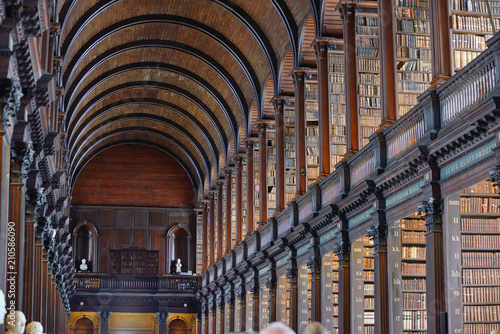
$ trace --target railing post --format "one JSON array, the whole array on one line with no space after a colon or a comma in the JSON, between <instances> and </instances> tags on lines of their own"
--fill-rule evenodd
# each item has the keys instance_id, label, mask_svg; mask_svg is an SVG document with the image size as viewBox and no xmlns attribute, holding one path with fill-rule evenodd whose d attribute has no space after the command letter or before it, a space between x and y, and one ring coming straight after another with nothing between
<instances>
[{"instance_id":1,"label":"railing post","mask_svg":"<svg viewBox=\"0 0 500 334\"><path fill-rule=\"evenodd\" d=\"M440 101L436 89L429 89L418 97L419 103L423 105L424 114L425 132L423 137L420 141L428 142L437 138L438 133L441 128L441 114Z\"/></svg>"}]
</instances>

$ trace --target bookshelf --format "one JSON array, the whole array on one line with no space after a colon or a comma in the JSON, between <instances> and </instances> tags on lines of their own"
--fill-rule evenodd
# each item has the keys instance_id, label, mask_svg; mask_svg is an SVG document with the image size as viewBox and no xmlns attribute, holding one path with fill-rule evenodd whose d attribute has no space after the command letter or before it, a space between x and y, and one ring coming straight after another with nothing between
<instances>
[{"instance_id":1,"label":"bookshelf","mask_svg":"<svg viewBox=\"0 0 500 334\"><path fill-rule=\"evenodd\" d=\"M287 280L285 275L278 277L277 284L277 312L278 312L276 320L288 325L287 299L288 301L289 295L286 288L287 286Z\"/></svg>"},{"instance_id":2,"label":"bookshelf","mask_svg":"<svg viewBox=\"0 0 500 334\"><path fill-rule=\"evenodd\" d=\"M255 226L256 231L259 227L259 223L260 201L261 191L259 183L260 165L259 150L261 149L257 142L254 147L254 203L254 218Z\"/></svg>"},{"instance_id":3,"label":"bookshelf","mask_svg":"<svg viewBox=\"0 0 500 334\"><path fill-rule=\"evenodd\" d=\"M284 119L285 135L285 202L288 203L294 199L296 192L296 154L295 131L295 108L293 104L285 106L285 115Z\"/></svg>"},{"instance_id":4,"label":"bookshelf","mask_svg":"<svg viewBox=\"0 0 500 334\"><path fill-rule=\"evenodd\" d=\"M218 228L219 221L218 212L217 207L218 209L218 196L214 196L214 227L213 232L214 230L213 240L215 253L214 256L214 263L220 256L220 254L218 254L218 245L219 241Z\"/></svg>"},{"instance_id":5,"label":"bookshelf","mask_svg":"<svg viewBox=\"0 0 500 334\"><path fill-rule=\"evenodd\" d=\"M247 205L247 190L246 192L248 180L247 177L247 161L245 157L242 162L242 216L242 224L241 228L242 232L242 238L244 238L247 234L248 233L247 228L248 224L247 211L248 206Z\"/></svg>"},{"instance_id":6,"label":"bookshelf","mask_svg":"<svg viewBox=\"0 0 500 334\"><path fill-rule=\"evenodd\" d=\"M427 325L426 298L426 239L425 235L426 231L425 220L417 214L415 214L398 221L391 225L388 237L389 261L389 268L392 281L390 294L392 309L393 331L409 334L422 333L426 333Z\"/></svg>"},{"instance_id":7,"label":"bookshelf","mask_svg":"<svg viewBox=\"0 0 500 334\"><path fill-rule=\"evenodd\" d=\"M236 240L237 238L236 231L236 220L237 222L236 215L236 179L235 172L231 172L231 185L232 183L231 192L231 244L233 249L236 244Z\"/></svg>"},{"instance_id":8,"label":"bookshelf","mask_svg":"<svg viewBox=\"0 0 500 334\"><path fill-rule=\"evenodd\" d=\"M310 267L307 267L307 301L308 309L307 307L308 312L307 316L308 322L309 324L312 320L312 272Z\"/></svg>"},{"instance_id":9,"label":"bookshelf","mask_svg":"<svg viewBox=\"0 0 500 334\"><path fill-rule=\"evenodd\" d=\"M307 184L308 186L316 181L319 175L319 129L318 124L319 118L318 95L318 87L317 80L313 79L313 75L307 75L305 85L305 98L306 120L306 166Z\"/></svg>"},{"instance_id":10,"label":"bookshelf","mask_svg":"<svg viewBox=\"0 0 500 334\"><path fill-rule=\"evenodd\" d=\"M129 249L115 250L109 250L109 274L138 275L153 275L158 274L158 251L156 250L151 251L138 248L127 248Z\"/></svg>"},{"instance_id":11,"label":"bookshelf","mask_svg":"<svg viewBox=\"0 0 500 334\"><path fill-rule=\"evenodd\" d=\"M332 258L331 266L332 270L332 316L332 334L339 334L339 269L339 263L338 256L334 253L331 254Z\"/></svg>"},{"instance_id":12,"label":"bookshelf","mask_svg":"<svg viewBox=\"0 0 500 334\"><path fill-rule=\"evenodd\" d=\"M429 87L429 83L432 79L431 66L431 44L429 14L429 0L395 0L396 51L397 65L398 113L398 117L402 116L418 103L417 97L425 91Z\"/></svg>"},{"instance_id":13,"label":"bookshelf","mask_svg":"<svg viewBox=\"0 0 500 334\"><path fill-rule=\"evenodd\" d=\"M450 247L451 256L447 257L452 279L450 283L457 287L450 302L454 302L454 307L459 307L452 312L452 317L453 330L460 330L465 334L476 334L489 333L493 330L500 329L500 195L494 193L494 187L490 181L483 181L462 191L457 195L449 197L447 203L450 216L449 233L446 237Z\"/></svg>"},{"instance_id":14,"label":"bookshelf","mask_svg":"<svg viewBox=\"0 0 500 334\"><path fill-rule=\"evenodd\" d=\"M497 0L450 0L450 6L451 14L450 18L452 33L452 42L454 58L454 66L456 72L464 67L487 48L485 42L500 28L500 2Z\"/></svg>"},{"instance_id":15,"label":"bookshelf","mask_svg":"<svg viewBox=\"0 0 500 334\"><path fill-rule=\"evenodd\" d=\"M346 151L346 115L345 96L344 73L344 59L343 44L330 44L328 56L329 62L329 110L331 126L331 146L330 150L331 158L331 165L333 171L336 165L342 158Z\"/></svg>"},{"instance_id":16,"label":"bookshelf","mask_svg":"<svg viewBox=\"0 0 500 334\"><path fill-rule=\"evenodd\" d=\"M223 185L222 198L222 219L219 220L219 224L222 224L222 234L220 242L222 243L222 252L225 252L226 242L226 238L231 237L229 236L230 230L230 225L226 225L228 222L228 218L230 217L226 217L226 212L227 196L228 196L226 187L224 186ZM225 254L219 254L219 257L221 257ZM229 229L226 227L229 226Z\"/></svg>"},{"instance_id":17,"label":"bookshelf","mask_svg":"<svg viewBox=\"0 0 500 334\"><path fill-rule=\"evenodd\" d=\"M373 241L368 237L366 236L362 238L363 250L363 269L364 291L364 334L375 334L375 316L374 309L375 305L374 294L374 250Z\"/></svg>"},{"instance_id":18,"label":"bookshelf","mask_svg":"<svg viewBox=\"0 0 500 334\"><path fill-rule=\"evenodd\" d=\"M373 253L374 249L373 244L369 237L365 236L354 241L351 246L352 262L351 281L352 279L352 294L351 299L352 309L351 313L356 315L352 317L352 329L354 334L373 334L375 330L374 295L374 258Z\"/></svg>"},{"instance_id":19,"label":"bookshelf","mask_svg":"<svg viewBox=\"0 0 500 334\"><path fill-rule=\"evenodd\" d=\"M276 211L276 184L277 186L276 177L276 129L274 125L268 125L267 132L267 192L268 200L267 204L268 210L268 217L272 216Z\"/></svg>"},{"instance_id":20,"label":"bookshelf","mask_svg":"<svg viewBox=\"0 0 500 334\"><path fill-rule=\"evenodd\" d=\"M197 221L196 230L197 230L196 237L196 272L197 274L201 274L203 270L203 237L205 233L207 233L208 229L203 224L203 215L198 213L197 217ZM208 238L205 240L209 240Z\"/></svg>"},{"instance_id":21,"label":"bookshelf","mask_svg":"<svg viewBox=\"0 0 500 334\"><path fill-rule=\"evenodd\" d=\"M359 122L360 148L368 144L370 135L376 131L381 121L380 77L380 63L379 42L378 19L377 14L373 13L356 12L356 47L358 66L357 78L358 82L359 116Z\"/></svg>"},{"instance_id":22,"label":"bookshelf","mask_svg":"<svg viewBox=\"0 0 500 334\"><path fill-rule=\"evenodd\" d=\"M289 326L291 325L290 320L290 293L291 289L290 285L290 281L289 279L285 277L285 281L286 303L285 314L286 314L285 318L286 320L285 324Z\"/></svg>"}]
</instances>

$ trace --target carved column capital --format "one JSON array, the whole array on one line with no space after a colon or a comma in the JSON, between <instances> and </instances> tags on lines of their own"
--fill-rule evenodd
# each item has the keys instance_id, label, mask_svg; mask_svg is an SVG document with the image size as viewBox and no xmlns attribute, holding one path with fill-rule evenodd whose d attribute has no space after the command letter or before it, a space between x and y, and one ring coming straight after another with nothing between
<instances>
[{"instance_id":1,"label":"carved column capital","mask_svg":"<svg viewBox=\"0 0 500 334\"><path fill-rule=\"evenodd\" d=\"M244 142L244 146L245 145L247 151L253 149L253 148L255 145L255 139L251 138L247 138Z\"/></svg>"},{"instance_id":2,"label":"carved column capital","mask_svg":"<svg viewBox=\"0 0 500 334\"><path fill-rule=\"evenodd\" d=\"M342 3L339 9L343 23L345 24L347 17L352 15L353 16L355 12L357 4L353 2L342 2Z\"/></svg>"},{"instance_id":3,"label":"carved column capital","mask_svg":"<svg viewBox=\"0 0 500 334\"><path fill-rule=\"evenodd\" d=\"M305 80L306 70L308 69L304 68L302 68L298 67L300 68L294 68L292 71L292 76L293 82L295 85L299 84L303 84L303 83Z\"/></svg>"},{"instance_id":4,"label":"carved column capital","mask_svg":"<svg viewBox=\"0 0 500 334\"><path fill-rule=\"evenodd\" d=\"M245 290L243 289L239 289L241 290L237 292L236 295L236 296L240 301L245 299L246 295Z\"/></svg>"},{"instance_id":5,"label":"carved column capital","mask_svg":"<svg viewBox=\"0 0 500 334\"><path fill-rule=\"evenodd\" d=\"M11 118L16 121L17 112L21 104L22 91L19 79L0 79L0 104L3 108L3 112L0 116L3 122L3 129L5 129L16 124L11 124Z\"/></svg>"},{"instance_id":6,"label":"carved column capital","mask_svg":"<svg viewBox=\"0 0 500 334\"><path fill-rule=\"evenodd\" d=\"M298 273L296 268L290 268L286 270L285 274L287 278L288 279L292 280L296 278Z\"/></svg>"},{"instance_id":7,"label":"carved column capital","mask_svg":"<svg viewBox=\"0 0 500 334\"><path fill-rule=\"evenodd\" d=\"M378 252L382 250L386 250L387 242L387 226L383 224L375 224L370 226L367 232L367 236L371 238L372 241L373 239L374 245L374 252Z\"/></svg>"},{"instance_id":8,"label":"carved column capital","mask_svg":"<svg viewBox=\"0 0 500 334\"><path fill-rule=\"evenodd\" d=\"M12 142L11 149L11 182L16 183L24 183L28 177L28 172L30 171L30 167L33 161L35 152L31 140L26 142Z\"/></svg>"},{"instance_id":9,"label":"carved column capital","mask_svg":"<svg viewBox=\"0 0 500 334\"><path fill-rule=\"evenodd\" d=\"M319 258L315 256L310 258L309 258L306 263L306 265L310 268L312 273L316 272L316 271L320 270L321 266L321 262Z\"/></svg>"},{"instance_id":10,"label":"carved column capital","mask_svg":"<svg viewBox=\"0 0 500 334\"><path fill-rule=\"evenodd\" d=\"M343 263L349 261L349 257L350 253L349 246L347 243L341 242L334 246L332 252L337 254L338 259L340 263Z\"/></svg>"},{"instance_id":11,"label":"carved column capital","mask_svg":"<svg viewBox=\"0 0 500 334\"><path fill-rule=\"evenodd\" d=\"M103 310L98 313L98 318L99 318L101 323L107 323L111 315L111 312L107 310Z\"/></svg>"},{"instance_id":12,"label":"carved column capital","mask_svg":"<svg viewBox=\"0 0 500 334\"><path fill-rule=\"evenodd\" d=\"M496 165L488 170L489 174L489 178L491 182L493 182L494 187L496 187L499 194L500 194L500 165Z\"/></svg>"},{"instance_id":13,"label":"carved column capital","mask_svg":"<svg viewBox=\"0 0 500 334\"><path fill-rule=\"evenodd\" d=\"M275 288L277 283L277 280L275 278L271 277L269 277L265 282L266 289L267 288L271 290Z\"/></svg>"},{"instance_id":14,"label":"carved column capital","mask_svg":"<svg viewBox=\"0 0 500 334\"><path fill-rule=\"evenodd\" d=\"M284 112L285 98L278 96L274 96L271 101L274 107L275 115L283 114Z\"/></svg>"},{"instance_id":15,"label":"carved column capital","mask_svg":"<svg viewBox=\"0 0 500 334\"><path fill-rule=\"evenodd\" d=\"M428 201L423 201L417 205L418 213L424 213L424 218L426 222L426 226L427 232L438 231L442 231L442 224L443 204L443 200L441 199L430 198Z\"/></svg>"},{"instance_id":16,"label":"carved column capital","mask_svg":"<svg viewBox=\"0 0 500 334\"><path fill-rule=\"evenodd\" d=\"M326 40L318 39L314 41L313 47L317 58L327 58L328 56L328 41Z\"/></svg>"}]
</instances>

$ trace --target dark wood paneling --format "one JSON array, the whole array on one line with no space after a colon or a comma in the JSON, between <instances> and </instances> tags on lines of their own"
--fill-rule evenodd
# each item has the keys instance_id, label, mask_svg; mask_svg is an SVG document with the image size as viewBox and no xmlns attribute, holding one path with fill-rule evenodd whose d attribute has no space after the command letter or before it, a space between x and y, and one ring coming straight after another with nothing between
<instances>
[{"instance_id":1,"label":"dark wood paneling","mask_svg":"<svg viewBox=\"0 0 500 334\"><path fill-rule=\"evenodd\" d=\"M139 247L141 247L147 249L149 244L148 239L148 234L146 229L140 228L134 228L133 231L133 245Z\"/></svg>"},{"instance_id":2,"label":"dark wood paneling","mask_svg":"<svg viewBox=\"0 0 500 334\"><path fill-rule=\"evenodd\" d=\"M165 227L167 226L168 218L167 213L164 211L159 211L161 212L156 211L150 213L150 225L153 227Z\"/></svg>"},{"instance_id":3,"label":"dark wood paneling","mask_svg":"<svg viewBox=\"0 0 500 334\"><path fill-rule=\"evenodd\" d=\"M195 195L192 184L187 174L179 163L170 156L163 152L145 145L121 145L106 150L95 157L87 164L78 177L74 187L72 204L77 205L135 206L158 207L194 207Z\"/></svg>"},{"instance_id":4,"label":"dark wood paneling","mask_svg":"<svg viewBox=\"0 0 500 334\"><path fill-rule=\"evenodd\" d=\"M100 227L99 230L100 233L99 238L99 242L98 259L99 263L98 272L108 272L108 259L109 261L107 249L114 249L113 241L114 229L109 227Z\"/></svg>"},{"instance_id":5,"label":"dark wood paneling","mask_svg":"<svg viewBox=\"0 0 500 334\"><path fill-rule=\"evenodd\" d=\"M116 249L120 249L123 247L128 247L132 245L131 238L132 229L128 229L116 228L115 231Z\"/></svg>"},{"instance_id":6,"label":"dark wood paneling","mask_svg":"<svg viewBox=\"0 0 500 334\"><path fill-rule=\"evenodd\" d=\"M102 226L114 226L115 218L115 211L113 210L100 210L100 217L99 224Z\"/></svg>"},{"instance_id":7,"label":"dark wood paneling","mask_svg":"<svg viewBox=\"0 0 500 334\"><path fill-rule=\"evenodd\" d=\"M134 226L140 226L144 227L148 226L149 222L149 211L145 210L135 210L134 215Z\"/></svg>"}]
</instances>

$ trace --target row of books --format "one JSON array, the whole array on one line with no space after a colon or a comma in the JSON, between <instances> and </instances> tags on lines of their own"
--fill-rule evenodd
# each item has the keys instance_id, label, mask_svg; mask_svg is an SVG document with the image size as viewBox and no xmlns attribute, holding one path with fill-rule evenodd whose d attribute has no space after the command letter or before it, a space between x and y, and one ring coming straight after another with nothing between
<instances>
[{"instance_id":1,"label":"row of books","mask_svg":"<svg viewBox=\"0 0 500 334\"><path fill-rule=\"evenodd\" d=\"M468 197L460 197L460 208L462 213L500 213L500 198L490 198L484 197L486 198Z\"/></svg>"},{"instance_id":2,"label":"row of books","mask_svg":"<svg viewBox=\"0 0 500 334\"><path fill-rule=\"evenodd\" d=\"M485 268L481 269L462 269L462 285L500 285L498 278L500 275L500 268Z\"/></svg>"},{"instance_id":3,"label":"row of books","mask_svg":"<svg viewBox=\"0 0 500 334\"><path fill-rule=\"evenodd\" d=\"M346 114L344 113L339 113L337 114L331 114L331 120L332 128L335 127L340 128L338 129L343 128L345 129L346 120ZM344 136L345 134L345 130L344 131Z\"/></svg>"},{"instance_id":4,"label":"row of books","mask_svg":"<svg viewBox=\"0 0 500 334\"><path fill-rule=\"evenodd\" d=\"M494 321L500 321L500 304L498 305L492 305L470 306L464 306L463 311L464 321L489 321L487 322Z\"/></svg>"},{"instance_id":5,"label":"row of books","mask_svg":"<svg viewBox=\"0 0 500 334\"><path fill-rule=\"evenodd\" d=\"M420 94L422 93L427 89L429 85L428 84L418 83L407 81L399 81L398 84L398 88L400 92L404 92L409 93L407 92Z\"/></svg>"},{"instance_id":6,"label":"row of books","mask_svg":"<svg viewBox=\"0 0 500 334\"><path fill-rule=\"evenodd\" d=\"M485 50L486 46L486 40L489 35L481 36L483 35L465 34L457 34L453 33L453 44L455 48L468 49Z\"/></svg>"},{"instance_id":7,"label":"row of books","mask_svg":"<svg viewBox=\"0 0 500 334\"><path fill-rule=\"evenodd\" d=\"M306 136L313 137L315 137L319 136L319 131L318 127L307 127L306 130Z\"/></svg>"},{"instance_id":8,"label":"row of books","mask_svg":"<svg viewBox=\"0 0 500 334\"><path fill-rule=\"evenodd\" d=\"M424 48L430 48L431 46L431 40L429 36L423 35L418 35L400 34L396 34L396 45L401 46L415 47Z\"/></svg>"},{"instance_id":9,"label":"row of books","mask_svg":"<svg viewBox=\"0 0 500 334\"><path fill-rule=\"evenodd\" d=\"M415 311L403 310L402 315L403 329L406 330L423 330L427 329L427 312L425 311Z\"/></svg>"},{"instance_id":10,"label":"row of books","mask_svg":"<svg viewBox=\"0 0 500 334\"><path fill-rule=\"evenodd\" d=\"M381 111L380 109L366 108L361 107L360 109L359 107L359 114L362 116L376 117L380 117L381 115Z\"/></svg>"},{"instance_id":11,"label":"row of books","mask_svg":"<svg viewBox=\"0 0 500 334\"><path fill-rule=\"evenodd\" d=\"M400 7L396 7L395 9L395 13L396 17L407 18L429 19L429 9L427 8L418 8Z\"/></svg>"},{"instance_id":12,"label":"row of books","mask_svg":"<svg viewBox=\"0 0 500 334\"><path fill-rule=\"evenodd\" d=\"M403 275L426 275L426 264L424 263L412 263L402 262L401 266Z\"/></svg>"},{"instance_id":13,"label":"row of books","mask_svg":"<svg viewBox=\"0 0 500 334\"><path fill-rule=\"evenodd\" d=\"M334 103L330 103L330 112L331 114L336 113L341 113L345 114L346 111L344 102L341 103L343 104Z\"/></svg>"},{"instance_id":14,"label":"row of books","mask_svg":"<svg viewBox=\"0 0 500 334\"><path fill-rule=\"evenodd\" d=\"M403 81L408 80L406 81L411 81L416 82L414 81L420 82L425 81L423 82L428 82L432 79L432 74L429 72L409 71L406 72L398 71L397 75L397 79Z\"/></svg>"},{"instance_id":15,"label":"row of books","mask_svg":"<svg viewBox=\"0 0 500 334\"><path fill-rule=\"evenodd\" d=\"M462 235L461 242L462 247L471 248L500 248L500 235Z\"/></svg>"},{"instance_id":16,"label":"row of books","mask_svg":"<svg viewBox=\"0 0 500 334\"><path fill-rule=\"evenodd\" d=\"M413 247L402 247L401 251L401 255L403 258L420 259L425 259L426 253L426 249L427 248L423 247L411 246Z\"/></svg>"},{"instance_id":17,"label":"row of books","mask_svg":"<svg viewBox=\"0 0 500 334\"><path fill-rule=\"evenodd\" d=\"M426 232L408 231L402 231L401 236L403 244L405 242L426 242L425 233Z\"/></svg>"},{"instance_id":18,"label":"row of books","mask_svg":"<svg viewBox=\"0 0 500 334\"><path fill-rule=\"evenodd\" d=\"M363 95L377 95L377 97L380 93L380 86L378 85L369 85L362 84L358 85L358 94Z\"/></svg>"},{"instance_id":19,"label":"row of books","mask_svg":"<svg viewBox=\"0 0 500 334\"><path fill-rule=\"evenodd\" d=\"M346 145L331 144L331 154L340 155L344 155L346 152Z\"/></svg>"},{"instance_id":20,"label":"row of books","mask_svg":"<svg viewBox=\"0 0 500 334\"><path fill-rule=\"evenodd\" d=\"M364 308L367 309L374 309L375 307L375 302L374 298L371 297L367 298L365 296L364 301Z\"/></svg>"},{"instance_id":21,"label":"row of books","mask_svg":"<svg viewBox=\"0 0 500 334\"><path fill-rule=\"evenodd\" d=\"M416 291L425 291L426 289L426 283L425 278L415 278L413 279L403 279L401 283L401 287L403 291L407 290Z\"/></svg>"},{"instance_id":22,"label":"row of books","mask_svg":"<svg viewBox=\"0 0 500 334\"><path fill-rule=\"evenodd\" d=\"M410 58L423 59L430 60L431 58L431 50L429 49L425 49L409 47L397 47L396 50L396 54L397 58Z\"/></svg>"},{"instance_id":23,"label":"row of books","mask_svg":"<svg viewBox=\"0 0 500 334\"><path fill-rule=\"evenodd\" d=\"M361 26L357 25L356 30L357 36L378 36L378 27Z\"/></svg>"},{"instance_id":24,"label":"row of books","mask_svg":"<svg viewBox=\"0 0 500 334\"><path fill-rule=\"evenodd\" d=\"M312 156L319 156L319 148L317 147L307 147L306 150L307 155Z\"/></svg>"},{"instance_id":25,"label":"row of books","mask_svg":"<svg viewBox=\"0 0 500 334\"><path fill-rule=\"evenodd\" d=\"M403 66L398 70L401 71L410 71L425 72L430 73L431 71L431 64L429 61L417 60L410 60L412 61L408 61L404 62Z\"/></svg>"},{"instance_id":26,"label":"row of books","mask_svg":"<svg viewBox=\"0 0 500 334\"><path fill-rule=\"evenodd\" d=\"M426 293L418 293L414 292L408 293L410 292L404 292L403 295L403 308L408 309L425 309L426 307Z\"/></svg>"},{"instance_id":27,"label":"row of books","mask_svg":"<svg viewBox=\"0 0 500 334\"><path fill-rule=\"evenodd\" d=\"M485 16L474 16L462 15L453 14L451 17L451 29L465 30L473 32L489 33L493 34L490 18ZM495 26L499 26L500 19L495 18Z\"/></svg>"},{"instance_id":28,"label":"row of books","mask_svg":"<svg viewBox=\"0 0 500 334\"><path fill-rule=\"evenodd\" d=\"M359 26L365 26L378 27L378 18L375 16L357 16L356 19L356 25Z\"/></svg>"},{"instance_id":29,"label":"row of books","mask_svg":"<svg viewBox=\"0 0 500 334\"><path fill-rule=\"evenodd\" d=\"M404 7L423 8L428 8L429 6L429 0L395 0L395 5L400 7Z\"/></svg>"},{"instance_id":30,"label":"row of books","mask_svg":"<svg viewBox=\"0 0 500 334\"><path fill-rule=\"evenodd\" d=\"M483 13L487 14L488 13L486 1L484 0L450 0L450 5L452 10L455 11L464 11L478 13Z\"/></svg>"},{"instance_id":31,"label":"row of books","mask_svg":"<svg viewBox=\"0 0 500 334\"><path fill-rule=\"evenodd\" d=\"M461 193L471 193L490 194L495 194L496 190L492 182L487 181L483 181L481 182L476 184L461 191Z\"/></svg>"},{"instance_id":32,"label":"row of books","mask_svg":"<svg viewBox=\"0 0 500 334\"><path fill-rule=\"evenodd\" d=\"M499 325L495 323L496 324L464 324L463 329L463 333L466 334L489 334L494 330L500 329Z\"/></svg>"},{"instance_id":33,"label":"row of books","mask_svg":"<svg viewBox=\"0 0 500 334\"><path fill-rule=\"evenodd\" d=\"M344 64L344 57L343 53L329 53L329 63L332 64Z\"/></svg>"},{"instance_id":34,"label":"row of books","mask_svg":"<svg viewBox=\"0 0 500 334\"><path fill-rule=\"evenodd\" d=\"M378 73L362 73L362 72L358 74L358 77L360 84L367 84L376 85L380 85L380 74Z\"/></svg>"},{"instance_id":35,"label":"row of books","mask_svg":"<svg viewBox=\"0 0 500 334\"><path fill-rule=\"evenodd\" d=\"M375 330L374 326L365 326L364 329L364 334L375 334ZM365 323L366 325L366 322Z\"/></svg>"},{"instance_id":36,"label":"row of books","mask_svg":"<svg viewBox=\"0 0 500 334\"><path fill-rule=\"evenodd\" d=\"M457 69L465 67L465 66L478 56L479 56L480 52L478 51L459 51L455 50L454 53L454 67Z\"/></svg>"},{"instance_id":37,"label":"row of books","mask_svg":"<svg viewBox=\"0 0 500 334\"><path fill-rule=\"evenodd\" d=\"M466 218L461 218L461 230L465 232L466 231L481 232L500 232L500 218L494 219L488 219Z\"/></svg>"},{"instance_id":38,"label":"row of books","mask_svg":"<svg viewBox=\"0 0 500 334\"><path fill-rule=\"evenodd\" d=\"M500 252L462 252L462 266L474 267L478 267L491 266L491 267L498 266L500 267Z\"/></svg>"},{"instance_id":39,"label":"row of books","mask_svg":"<svg viewBox=\"0 0 500 334\"><path fill-rule=\"evenodd\" d=\"M364 259L364 264L363 268L366 269L373 269L374 267L374 259L372 258L364 258L363 261Z\"/></svg>"},{"instance_id":40,"label":"row of books","mask_svg":"<svg viewBox=\"0 0 500 334\"><path fill-rule=\"evenodd\" d=\"M375 319L374 312L372 311L368 311L370 312L365 311L364 314L364 324L367 325L371 325L375 324ZM375 327L371 326L369 327L373 328Z\"/></svg>"},{"instance_id":41,"label":"row of books","mask_svg":"<svg viewBox=\"0 0 500 334\"><path fill-rule=\"evenodd\" d=\"M365 270L364 272L363 270L363 279L366 281L373 281L374 279L374 271L369 271Z\"/></svg>"},{"instance_id":42,"label":"row of books","mask_svg":"<svg viewBox=\"0 0 500 334\"><path fill-rule=\"evenodd\" d=\"M411 19L397 19L396 22L396 28L398 32L419 33L425 34L429 34L430 32L430 26L429 21L425 20Z\"/></svg>"},{"instance_id":43,"label":"row of books","mask_svg":"<svg viewBox=\"0 0 500 334\"><path fill-rule=\"evenodd\" d=\"M500 286L495 287L463 287L462 295L464 304L465 303L500 303Z\"/></svg>"},{"instance_id":44,"label":"row of books","mask_svg":"<svg viewBox=\"0 0 500 334\"><path fill-rule=\"evenodd\" d=\"M369 97L359 96L360 106L363 107L367 107L380 108L381 106L380 101L380 97Z\"/></svg>"},{"instance_id":45,"label":"row of books","mask_svg":"<svg viewBox=\"0 0 500 334\"><path fill-rule=\"evenodd\" d=\"M362 59L358 59L358 71L362 71L379 72L380 70L380 61L377 59L368 59L360 58Z\"/></svg>"}]
</instances>

